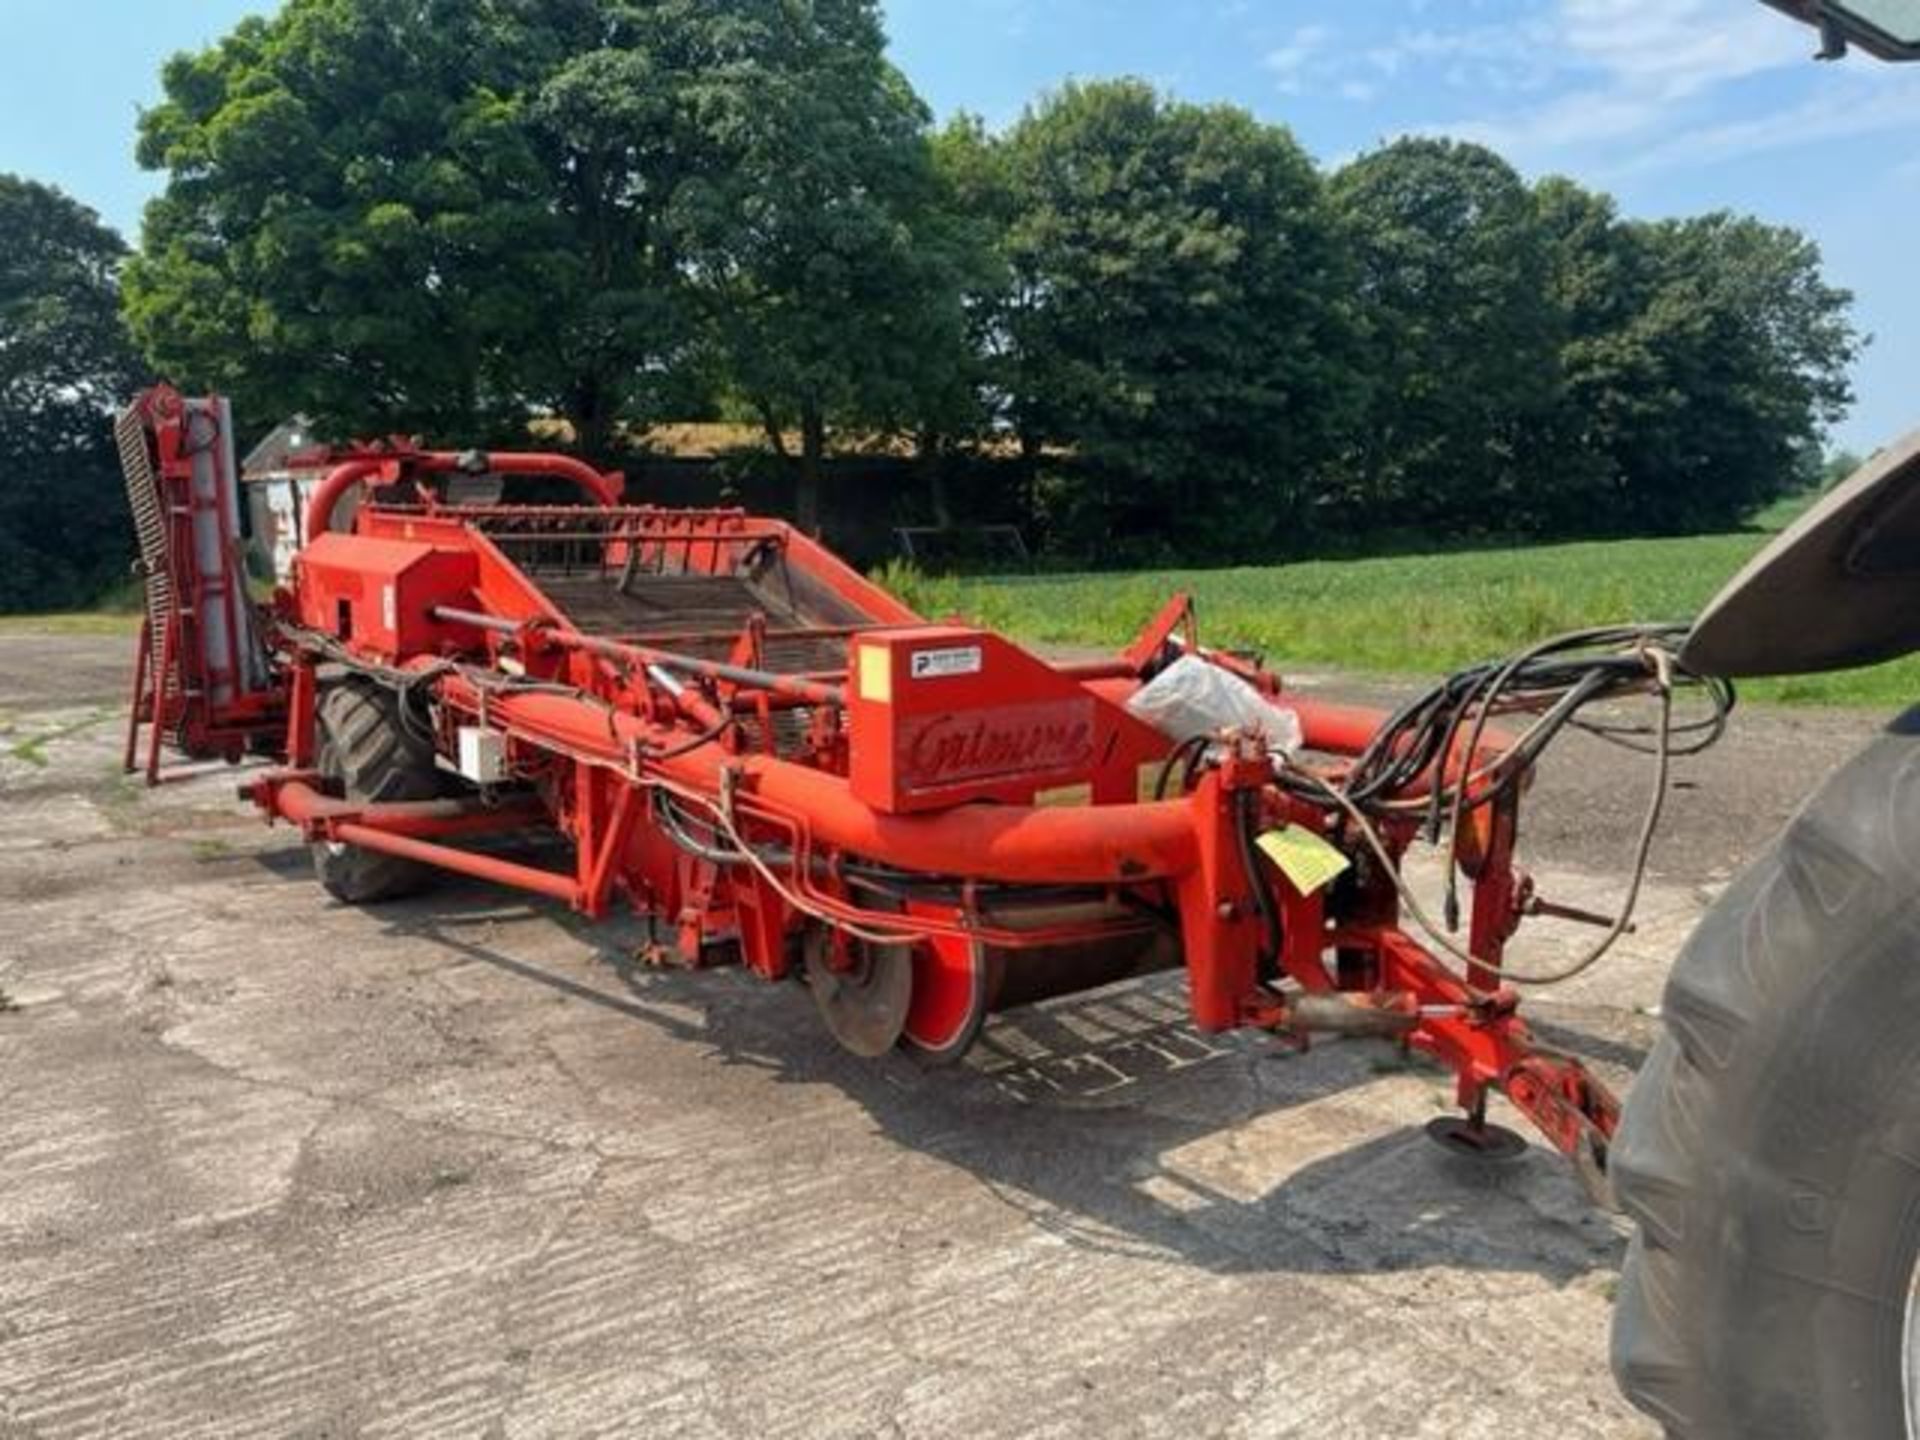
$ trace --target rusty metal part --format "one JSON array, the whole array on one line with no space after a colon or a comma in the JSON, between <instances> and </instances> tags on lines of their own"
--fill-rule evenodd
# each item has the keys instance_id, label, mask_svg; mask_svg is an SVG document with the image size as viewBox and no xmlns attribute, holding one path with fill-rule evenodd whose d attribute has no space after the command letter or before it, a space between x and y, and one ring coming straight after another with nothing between
<instances>
[{"instance_id":1,"label":"rusty metal part","mask_svg":"<svg viewBox=\"0 0 1920 1440\"><path fill-rule=\"evenodd\" d=\"M858 1056L874 1058L890 1052L901 1040L913 994L913 964L911 947L845 939L837 951L835 935L824 926L814 926L804 937L805 977L815 1005L830 1034L842 1048Z\"/></svg>"},{"instance_id":2,"label":"rusty metal part","mask_svg":"<svg viewBox=\"0 0 1920 1440\"><path fill-rule=\"evenodd\" d=\"M1429 1121L1423 1129L1427 1137L1448 1153L1457 1157L1483 1163L1508 1164L1523 1158L1529 1146L1524 1138L1509 1128L1469 1116L1443 1116Z\"/></svg>"},{"instance_id":3,"label":"rusty metal part","mask_svg":"<svg viewBox=\"0 0 1920 1440\"><path fill-rule=\"evenodd\" d=\"M1417 999L1410 992L1394 994L1308 993L1290 999L1285 1006L1287 1028L1298 1031L1362 1037L1397 1038L1413 1031L1421 1022Z\"/></svg>"}]
</instances>

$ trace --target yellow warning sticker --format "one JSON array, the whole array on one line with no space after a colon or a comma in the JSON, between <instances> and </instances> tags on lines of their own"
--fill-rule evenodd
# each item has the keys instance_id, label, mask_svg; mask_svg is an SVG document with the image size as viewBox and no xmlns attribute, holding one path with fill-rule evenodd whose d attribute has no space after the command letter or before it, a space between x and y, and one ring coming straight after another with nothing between
<instances>
[{"instance_id":1,"label":"yellow warning sticker","mask_svg":"<svg viewBox=\"0 0 1920 1440\"><path fill-rule=\"evenodd\" d=\"M858 685L859 695L862 700L884 703L891 701L891 650L877 645L859 645Z\"/></svg>"},{"instance_id":2,"label":"yellow warning sticker","mask_svg":"<svg viewBox=\"0 0 1920 1440\"><path fill-rule=\"evenodd\" d=\"M1037 791L1034 796L1034 805L1044 807L1066 807L1090 805L1092 801L1092 786L1090 782L1082 782Z\"/></svg>"},{"instance_id":3,"label":"yellow warning sticker","mask_svg":"<svg viewBox=\"0 0 1920 1440\"><path fill-rule=\"evenodd\" d=\"M1158 760L1149 760L1140 764L1137 769L1136 784L1136 800L1141 803L1151 802L1158 798L1159 778L1165 762Z\"/></svg>"},{"instance_id":4,"label":"yellow warning sticker","mask_svg":"<svg viewBox=\"0 0 1920 1440\"><path fill-rule=\"evenodd\" d=\"M1259 850L1278 867L1299 894L1310 895L1336 878L1350 867L1350 861L1344 853L1316 832L1302 826L1290 824L1282 828L1268 831L1256 838Z\"/></svg>"}]
</instances>

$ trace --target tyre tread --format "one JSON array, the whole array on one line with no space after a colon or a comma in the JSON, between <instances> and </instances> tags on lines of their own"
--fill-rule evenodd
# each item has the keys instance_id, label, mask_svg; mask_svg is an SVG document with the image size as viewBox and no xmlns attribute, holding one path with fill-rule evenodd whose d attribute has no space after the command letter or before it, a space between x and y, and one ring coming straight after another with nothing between
<instances>
[{"instance_id":1,"label":"tyre tread","mask_svg":"<svg viewBox=\"0 0 1920 1440\"><path fill-rule=\"evenodd\" d=\"M408 731L400 720L397 696L369 679L350 677L326 687L319 700L317 718L323 754L348 799L373 803L431 799L445 792L430 743ZM313 848L317 876L330 893L347 904L368 904L416 893L433 879L434 869L419 862L356 846L334 847L317 842Z\"/></svg>"},{"instance_id":2,"label":"tyre tread","mask_svg":"<svg viewBox=\"0 0 1920 1440\"><path fill-rule=\"evenodd\" d=\"M1846 961L1844 937L1860 938L1914 880L1904 874L1901 824L1915 807L1887 803L1888 771L1904 781L1913 769L1915 710L1833 777L1705 916L1674 965L1663 1003L1664 1030L1634 1087L1613 1152L1612 1178L1622 1206L1636 1227L1622 1274L1613 1333L1613 1370L1627 1398L1661 1424L1670 1440L1702 1440L1743 1433L1726 1397L1767 1360L1738 1354L1739 1340L1726 1334L1739 1318L1712 1314L1708 1278L1721 1260L1730 1196L1754 1193L1760 1162L1739 1146L1769 1064L1786 1052L1791 1029L1831 967ZM1799 1434L1795 1418L1780 1414L1767 1434ZM1748 1367L1735 1383L1719 1366Z\"/></svg>"}]
</instances>

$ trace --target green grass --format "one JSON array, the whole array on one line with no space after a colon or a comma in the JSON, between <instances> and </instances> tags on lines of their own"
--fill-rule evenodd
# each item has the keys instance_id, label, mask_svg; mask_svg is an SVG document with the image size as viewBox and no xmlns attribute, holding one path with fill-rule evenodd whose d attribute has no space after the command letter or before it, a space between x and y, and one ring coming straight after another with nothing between
<instances>
[{"instance_id":1,"label":"green grass","mask_svg":"<svg viewBox=\"0 0 1920 1440\"><path fill-rule=\"evenodd\" d=\"M36 738L21 741L11 746L7 752L10 758L44 769L49 763L44 747L44 739Z\"/></svg>"},{"instance_id":2,"label":"green grass","mask_svg":"<svg viewBox=\"0 0 1920 1440\"><path fill-rule=\"evenodd\" d=\"M1780 498L1754 513L1749 520L1749 528L1771 533L1784 530L1816 502L1824 492L1818 489L1811 489Z\"/></svg>"},{"instance_id":3,"label":"green grass","mask_svg":"<svg viewBox=\"0 0 1920 1440\"><path fill-rule=\"evenodd\" d=\"M0 614L0 635L28 633L46 635L132 635L138 631L142 615L144 594L141 582L136 578L129 578L115 586L89 609L35 614Z\"/></svg>"},{"instance_id":4,"label":"green grass","mask_svg":"<svg viewBox=\"0 0 1920 1440\"><path fill-rule=\"evenodd\" d=\"M42 769L50 763L45 749L49 744L80 734L96 726L109 717L109 712L97 711L59 727L30 735L11 745L5 753L11 758ZM11 736L17 727L11 722L0 726L0 736Z\"/></svg>"},{"instance_id":5,"label":"green grass","mask_svg":"<svg viewBox=\"0 0 1920 1440\"><path fill-rule=\"evenodd\" d=\"M65 636L135 636L141 620L138 614L116 614L90 611L52 614L0 616L0 635L15 634L31 634Z\"/></svg>"},{"instance_id":6,"label":"green grass","mask_svg":"<svg viewBox=\"0 0 1920 1440\"><path fill-rule=\"evenodd\" d=\"M1329 667L1385 675L1431 675L1513 650L1561 631L1621 621L1687 621L1770 536L1744 532L1713 536L1583 543L1245 568L930 580L892 566L880 578L929 616L964 615L1031 643L1116 646L1129 640L1176 590L1194 595L1203 639L1215 645L1256 649L1281 669ZM1763 701L1893 707L1920 695L1920 656L1882 666L1831 675L1749 682L1742 693Z\"/></svg>"},{"instance_id":7,"label":"green grass","mask_svg":"<svg viewBox=\"0 0 1920 1440\"><path fill-rule=\"evenodd\" d=\"M1210 644L1258 649L1280 668L1332 668L1385 675L1425 676L1508 652L1560 631L1618 621L1686 621L1777 531L1798 515L1814 496L1783 499L1757 516L1749 531L1714 536L1613 541L1300 563L1269 567L979 578L932 578L893 564L877 578L926 615L963 615L1031 643L1118 646L1132 637L1176 590L1195 596L1203 636ZM1759 701L1892 707L1920 696L1920 655L1870 669L1744 684L1743 693ZM138 612L117 608L61 615L0 617L0 634L130 635L138 626Z\"/></svg>"}]
</instances>

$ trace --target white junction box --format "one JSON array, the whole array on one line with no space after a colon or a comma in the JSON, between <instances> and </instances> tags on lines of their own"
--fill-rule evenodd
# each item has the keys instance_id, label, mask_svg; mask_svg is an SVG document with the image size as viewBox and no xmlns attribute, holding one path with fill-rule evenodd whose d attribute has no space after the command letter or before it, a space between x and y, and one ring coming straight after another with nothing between
<instances>
[{"instance_id":1,"label":"white junction box","mask_svg":"<svg viewBox=\"0 0 1920 1440\"><path fill-rule=\"evenodd\" d=\"M504 782L507 778L505 735L501 732L478 726L463 725L458 728L458 773L475 784L488 785Z\"/></svg>"}]
</instances>

